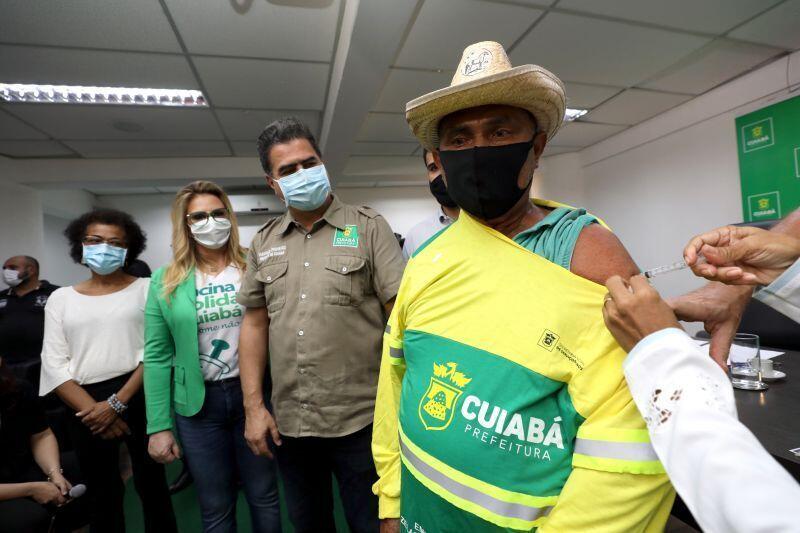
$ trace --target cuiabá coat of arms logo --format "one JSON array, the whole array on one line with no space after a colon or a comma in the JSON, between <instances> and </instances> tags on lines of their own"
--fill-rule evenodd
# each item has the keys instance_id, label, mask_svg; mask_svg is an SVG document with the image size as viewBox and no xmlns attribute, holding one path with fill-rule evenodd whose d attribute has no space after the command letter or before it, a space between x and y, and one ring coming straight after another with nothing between
<instances>
[{"instance_id":1,"label":"cuiab\u00e1 coat of arms logo","mask_svg":"<svg viewBox=\"0 0 800 533\"><path fill-rule=\"evenodd\" d=\"M461 395L465 386L473 380L457 369L457 363L451 362L440 364L433 362L433 374L426 392L421 398L418 411L421 420L426 430L445 430L452 421L457 400Z\"/></svg>"}]
</instances>

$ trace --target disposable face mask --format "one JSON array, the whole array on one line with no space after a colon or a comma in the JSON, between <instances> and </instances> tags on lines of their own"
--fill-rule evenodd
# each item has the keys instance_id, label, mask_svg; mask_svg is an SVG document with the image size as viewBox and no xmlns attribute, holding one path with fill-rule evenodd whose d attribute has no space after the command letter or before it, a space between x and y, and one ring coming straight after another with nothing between
<instances>
[{"instance_id":1,"label":"disposable face mask","mask_svg":"<svg viewBox=\"0 0 800 533\"><path fill-rule=\"evenodd\" d=\"M195 240L201 245L210 249L218 249L224 246L228 242L231 231L231 224L230 220L217 220L213 218L209 218L207 222L200 222L190 225L190 230Z\"/></svg>"},{"instance_id":2,"label":"disposable face mask","mask_svg":"<svg viewBox=\"0 0 800 533\"><path fill-rule=\"evenodd\" d=\"M25 277L20 277L18 271L10 269L3 269L3 279L5 283L10 287L15 287L19 285L24 281Z\"/></svg>"},{"instance_id":3,"label":"disposable face mask","mask_svg":"<svg viewBox=\"0 0 800 533\"><path fill-rule=\"evenodd\" d=\"M83 257L82 262L88 266L92 271L100 275L109 275L123 266L126 258L127 250L123 248L112 246L106 243L92 245L83 245Z\"/></svg>"},{"instance_id":4,"label":"disposable face mask","mask_svg":"<svg viewBox=\"0 0 800 533\"><path fill-rule=\"evenodd\" d=\"M277 180L279 186L284 196L286 205L302 211L312 211L320 207L326 200L331 190L328 176L324 164L306 169L302 169L295 173Z\"/></svg>"},{"instance_id":5,"label":"disposable face mask","mask_svg":"<svg viewBox=\"0 0 800 533\"><path fill-rule=\"evenodd\" d=\"M447 187L441 175L439 175L429 183L430 191L440 205L450 208L456 208L457 206L456 202L451 197L448 192Z\"/></svg>"},{"instance_id":6,"label":"disposable face mask","mask_svg":"<svg viewBox=\"0 0 800 533\"><path fill-rule=\"evenodd\" d=\"M518 185L519 174L527 159L534 142L532 141L507 145L475 148L463 150L440 151L439 155L447 180L447 192L460 207L472 215L484 220L492 220L508 212L529 189L520 189Z\"/></svg>"}]
</instances>

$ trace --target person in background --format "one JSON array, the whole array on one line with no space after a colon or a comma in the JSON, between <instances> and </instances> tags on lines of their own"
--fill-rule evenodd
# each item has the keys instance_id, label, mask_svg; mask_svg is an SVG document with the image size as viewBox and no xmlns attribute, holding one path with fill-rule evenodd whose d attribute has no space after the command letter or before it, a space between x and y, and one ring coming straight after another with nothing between
<instances>
[{"instance_id":1,"label":"person in background","mask_svg":"<svg viewBox=\"0 0 800 533\"><path fill-rule=\"evenodd\" d=\"M45 533L49 531L54 510L69 501L68 494L73 485L64 477L58 443L55 436L48 426L44 412L32 386L25 381L16 379L5 364L4 358L0 358L0 533Z\"/></svg>"},{"instance_id":2,"label":"person in background","mask_svg":"<svg viewBox=\"0 0 800 533\"><path fill-rule=\"evenodd\" d=\"M236 533L237 478L242 481L249 506L253 532L278 533L281 529L276 467L272 460L252 454L244 437L245 418L239 374L239 335L244 309L236 298L245 268L246 249L240 247L237 221L227 195L214 183L198 180L178 191L172 206L172 262L156 271L151 281L145 319L144 381L147 410L150 455L163 464L181 457L181 450L173 431L177 430L187 465L194 480L200 504L204 532ZM263 391L269 396L269 377ZM171 410L176 412L174 428Z\"/></svg>"},{"instance_id":3,"label":"person in background","mask_svg":"<svg viewBox=\"0 0 800 533\"><path fill-rule=\"evenodd\" d=\"M150 278L152 273L150 268L148 264L144 261L140 259L136 259L125 266L124 271L132 276L139 278Z\"/></svg>"},{"instance_id":4,"label":"person in background","mask_svg":"<svg viewBox=\"0 0 800 533\"><path fill-rule=\"evenodd\" d=\"M436 213L421 221L410 229L402 246L404 259L408 260L418 248L434 235L451 224L455 220L457 220L460 210L458 206L448 193L440 168L434 159L433 154L427 149L423 147L423 158L426 168L430 190L439 205Z\"/></svg>"},{"instance_id":5,"label":"person in background","mask_svg":"<svg viewBox=\"0 0 800 533\"><path fill-rule=\"evenodd\" d=\"M403 262L400 249L390 227L380 215L370 208L345 205L333 194L320 151L308 127L293 117L271 122L259 137L258 152L269 185L288 207L288 213L265 224L254 237L247 260L247 269L237 301L247 307L239 341L241 374L246 416L245 436L255 453L270 456L272 440L286 491L289 514L296 531L319 533L334 531L331 477L335 475L350 530L355 533L378 532L378 501L369 489L377 478L370 448L382 333L402 276ZM275 418L265 406L263 385L268 358L272 377Z\"/></svg>"},{"instance_id":6,"label":"person in background","mask_svg":"<svg viewBox=\"0 0 800 533\"><path fill-rule=\"evenodd\" d=\"M796 531L800 517L797 506L800 501L800 486L761 445L754 435L738 420L733 393L727 374L698 347L680 326L673 312L642 275L625 280L613 276L607 283L608 293L603 311L607 327L629 355L623 364L625 375L634 400L647 423L651 441L674 486L704 531L747 532L767 533ZM756 228L727 226L698 236L687 245L684 256L697 275L728 284L758 286L755 297L798 322L800 315L800 238ZM697 262L701 253L707 262Z\"/></svg>"},{"instance_id":7,"label":"person in background","mask_svg":"<svg viewBox=\"0 0 800 533\"><path fill-rule=\"evenodd\" d=\"M3 266L3 282L10 287L0 293L0 353L6 359L6 364L16 375L33 383L38 383L39 366L44 326L44 309L49 297L58 287L44 280L39 280L39 262L31 256L15 256L6 260Z\"/></svg>"},{"instance_id":8,"label":"person in background","mask_svg":"<svg viewBox=\"0 0 800 533\"><path fill-rule=\"evenodd\" d=\"M124 487L119 468L120 443L124 442L130 454L135 487L143 506L145 531L155 533L177 531L163 467L148 456L144 399L142 391L142 359L144 344L144 311L149 279L130 276L121 270L127 261L135 260L145 247L146 237L130 215L116 210L99 209L84 214L71 222L64 233L68 240L72 259L90 268L91 277L83 282L56 290L46 304L40 392L42 396L54 390L60 399L76 413L69 428L81 470L87 480L92 532L112 533L125 530L123 503Z\"/></svg>"}]
</instances>

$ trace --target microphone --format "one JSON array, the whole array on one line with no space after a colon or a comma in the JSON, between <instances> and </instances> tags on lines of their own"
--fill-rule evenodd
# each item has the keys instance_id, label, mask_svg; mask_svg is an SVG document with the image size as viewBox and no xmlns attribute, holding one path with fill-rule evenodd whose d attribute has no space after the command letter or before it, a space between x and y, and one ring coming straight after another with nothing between
<instances>
[{"instance_id":1,"label":"microphone","mask_svg":"<svg viewBox=\"0 0 800 533\"><path fill-rule=\"evenodd\" d=\"M69 498L76 498L80 497L84 495L87 489L84 484L79 484L74 486L70 489L68 494Z\"/></svg>"}]
</instances>

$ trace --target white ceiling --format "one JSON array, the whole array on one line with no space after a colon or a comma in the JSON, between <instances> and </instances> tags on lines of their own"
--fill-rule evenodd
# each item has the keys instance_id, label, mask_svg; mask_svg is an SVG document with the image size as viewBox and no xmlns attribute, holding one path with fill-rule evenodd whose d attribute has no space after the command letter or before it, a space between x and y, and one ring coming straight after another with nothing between
<instances>
[{"instance_id":1,"label":"white ceiling","mask_svg":"<svg viewBox=\"0 0 800 533\"><path fill-rule=\"evenodd\" d=\"M385 60L373 65L377 82L359 84L362 73L339 69L364 88L351 95L338 92L354 85L336 79L334 60L379 57L371 47L357 44L354 36L376 20L346 16L347 0L80 0L0 0L0 81L9 82L183 88L202 89L212 105L207 109L174 109L114 106L0 104L0 155L18 158L89 158L255 156L255 140L266 123L291 113L303 119L318 135L346 135L342 172L374 181L378 171L392 176L392 163L408 168L419 163L417 145L403 118L406 101L449 84L464 45L481 40L495 40L505 45L513 64L537 63L553 71L566 83L569 106L590 109L583 118L566 126L552 141L547 154L579 150L686 101L800 45L800 0L421 0L405 19L388 18L380 23L400 25L396 44L372 43L392 47ZM364 109L360 114L336 113L332 107L355 98ZM333 117L354 122L347 128L324 123Z\"/></svg>"}]
</instances>

